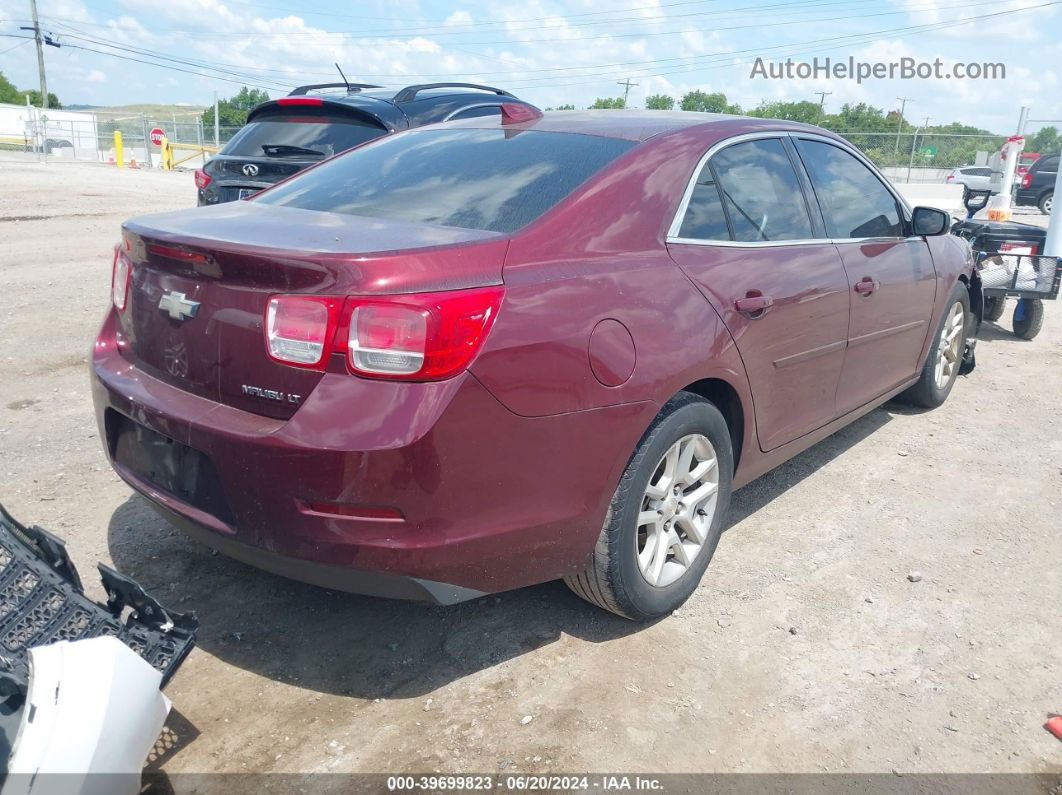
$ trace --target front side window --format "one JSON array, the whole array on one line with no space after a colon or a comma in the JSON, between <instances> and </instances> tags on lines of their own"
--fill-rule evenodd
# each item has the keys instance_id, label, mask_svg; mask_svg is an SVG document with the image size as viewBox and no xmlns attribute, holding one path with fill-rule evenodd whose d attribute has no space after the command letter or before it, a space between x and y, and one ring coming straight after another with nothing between
<instances>
[{"instance_id":1,"label":"front side window","mask_svg":"<svg viewBox=\"0 0 1062 795\"><path fill-rule=\"evenodd\" d=\"M810 239L814 236L804 196L795 171L782 141L778 139L762 139L735 144L724 149L712 157L710 164L717 181L734 240L750 242Z\"/></svg>"},{"instance_id":2,"label":"front side window","mask_svg":"<svg viewBox=\"0 0 1062 795\"><path fill-rule=\"evenodd\" d=\"M632 141L599 136L551 132L461 128L417 130L382 138L303 173L254 198L255 202L328 212L507 233L514 232L541 216L602 168L635 145Z\"/></svg>"},{"instance_id":3,"label":"front side window","mask_svg":"<svg viewBox=\"0 0 1062 795\"><path fill-rule=\"evenodd\" d=\"M810 176L830 237L839 239L893 237L903 237L903 226L896 199L880 180L857 158L837 146L817 141L802 139L798 143L798 150Z\"/></svg>"}]
</instances>

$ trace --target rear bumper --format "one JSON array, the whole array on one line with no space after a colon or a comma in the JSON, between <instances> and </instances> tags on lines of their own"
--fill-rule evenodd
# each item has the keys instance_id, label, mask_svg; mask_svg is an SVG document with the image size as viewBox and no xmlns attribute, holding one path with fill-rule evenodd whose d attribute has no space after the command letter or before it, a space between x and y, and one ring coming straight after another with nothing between
<instances>
[{"instance_id":1,"label":"rear bumper","mask_svg":"<svg viewBox=\"0 0 1062 795\"><path fill-rule=\"evenodd\" d=\"M402 383L367 380L343 374L326 374L292 419L280 420L256 415L185 392L137 370L119 351L110 314L92 355L92 389L100 431L117 472L173 522L226 554L279 574L341 590L446 603L554 579L583 569L595 542L612 492L640 434L657 408L652 403L636 403L537 418L520 417L503 407L470 373L439 383ZM213 465L229 510L226 518L195 507L117 463L109 433L115 413L205 455ZM307 508L313 502L396 508L403 518L380 519L326 515Z\"/></svg>"},{"instance_id":2,"label":"rear bumper","mask_svg":"<svg viewBox=\"0 0 1062 795\"><path fill-rule=\"evenodd\" d=\"M1014 194L1014 202L1016 206L1033 206L1037 205L1043 190L1023 189L1018 188Z\"/></svg>"}]
</instances>

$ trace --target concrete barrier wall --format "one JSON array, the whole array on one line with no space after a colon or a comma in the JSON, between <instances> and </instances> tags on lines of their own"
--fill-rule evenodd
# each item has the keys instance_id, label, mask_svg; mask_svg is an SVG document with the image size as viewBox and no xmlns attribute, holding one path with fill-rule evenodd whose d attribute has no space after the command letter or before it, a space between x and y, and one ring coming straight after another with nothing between
<instances>
[{"instance_id":1,"label":"concrete barrier wall","mask_svg":"<svg viewBox=\"0 0 1062 795\"><path fill-rule=\"evenodd\" d=\"M900 183L893 186L912 206L926 206L935 207L950 212L961 209L962 205L963 187L959 185L939 184Z\"/></svg>"}]
</instances>

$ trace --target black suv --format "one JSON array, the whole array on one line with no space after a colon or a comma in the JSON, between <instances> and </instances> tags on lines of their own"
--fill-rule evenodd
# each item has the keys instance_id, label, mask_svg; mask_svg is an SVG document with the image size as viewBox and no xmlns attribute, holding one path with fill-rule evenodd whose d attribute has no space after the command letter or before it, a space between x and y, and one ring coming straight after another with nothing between
<instances>
[{"instance_id":1,"label":"black suv","mask_svg":"<svg viewBox=\"0 0 1062 795\"><path fill-rule=\"evenodd\" d=\"M1060 157L1059 155L1042 156L1030 166L1029 170L1022 178L1015 192L1015 205L1020 206L1037 206L1043 214L1051 215L1053 194Z\"/></svg>"},{"instance_id":2,"label":"black suv","mask_svg":"<svg viewBox=\"0 0 1062 795\"><path fill-rule=\"evenodd\" d=\"M435 83L408 86L399 90L366 84L338 83L301 86L282 98L263 103L250 111L246 125L195 175L199 205L210 205L244 198L318 162L374 138L420 126L452 119L501 114L503 104L524 106L536 112L535 107L504 90L470 83ZM342 93L308 96L312 91L343 89Z\"/></svg>"}]
</instances>

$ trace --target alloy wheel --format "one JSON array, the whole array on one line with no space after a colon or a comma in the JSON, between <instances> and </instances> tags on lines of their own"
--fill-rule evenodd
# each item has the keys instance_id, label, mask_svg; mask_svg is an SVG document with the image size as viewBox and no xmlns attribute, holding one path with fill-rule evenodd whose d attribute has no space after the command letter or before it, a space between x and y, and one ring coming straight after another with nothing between
<instances>
[{"instance_id":1,"label":"alloy wheel","mask_svg":"<svg viewBox=\"0 0 1062 795\"><path fill-rule=\"evenodd\" d=\"M689 569L704 548L716 512L719 482L719 469L716 451L707 437L700 434L691 434L681 438L670 447L659 462L643 495L637 521L636 550L639 569L647 582L652 586L665 587L675 582Z\"/></svg>"},{"instance_id":2,"label":"alloy wheel","mask_svg":"<svg viewBox=\"0 0 1062 795\"><path fill-rule=\"evenodd\" d=\"M965 322L965 311L961 302L956 302L952 307L944 324L937 346L937 356L934 374L936 386L941 390L945 389L957 371L960 363Z\"/></svg>"}]
</instances>

